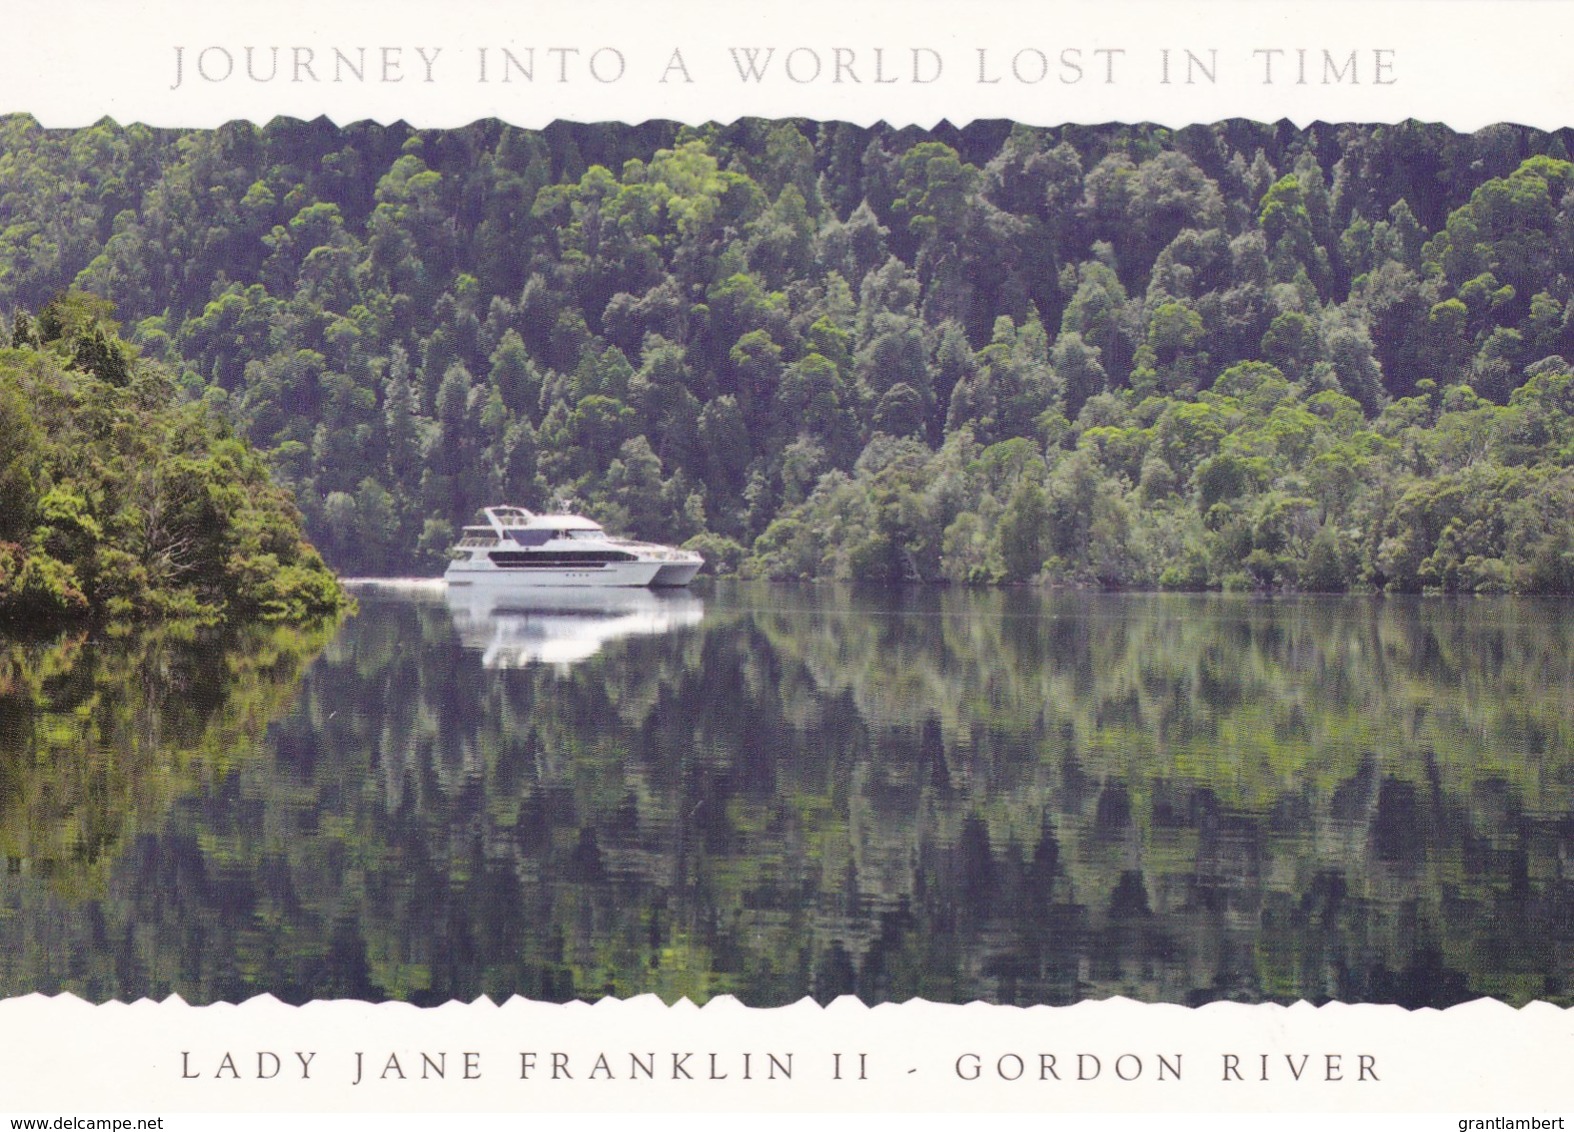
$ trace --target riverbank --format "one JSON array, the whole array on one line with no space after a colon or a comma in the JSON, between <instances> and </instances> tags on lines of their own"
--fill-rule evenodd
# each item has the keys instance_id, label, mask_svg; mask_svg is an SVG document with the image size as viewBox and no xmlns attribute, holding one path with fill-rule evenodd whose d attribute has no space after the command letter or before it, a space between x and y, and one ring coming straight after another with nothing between
<instances>
[{"instance_id":1,"label":"riverbank","mask_svg":"<svg viewBox=\"0 0 1574 1132\"><path fill-rule=\"evenodd\" d=\"M352 601L306 537L290 493L275 483L266 461L203 402L182 402L173 379L121 340L107 302L75 292L47 306L36 322L19 315L9 350L0 351L0 495L8 504L0 513L0 625L15 628L188 618L209 622L238 620L307 621L345 611Z\"/></svg>"}]
</instances>

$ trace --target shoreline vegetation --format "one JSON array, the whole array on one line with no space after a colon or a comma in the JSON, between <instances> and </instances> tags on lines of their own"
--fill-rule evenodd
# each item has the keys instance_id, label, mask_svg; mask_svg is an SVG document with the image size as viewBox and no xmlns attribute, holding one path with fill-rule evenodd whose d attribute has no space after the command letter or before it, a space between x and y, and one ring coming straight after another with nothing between
<instances>
[{"instance_id":1,"label":"shoreline vegetation","mask_svg":"<svg viewBox=\"0 0 1574 1132\"><path fill-rule=\"evenodd\" d=\"M107 301L73 291L42 308L36 320L25 314L15 316L8 350L0 350L0 603L0 628L48 629L85 622L103 624L173 620L304 622L345 610L351 600L300 531L300 518L288 492L273 483L266 461L203 402L180 403L177 387L159 366L142 363L135 349L120 339Z\"/></svg>"},{"instance_id":2,"label":"shoreline vegetation","mask_svg":"<svg viewBox=\"0 0 1574 1132\"><path fill-rule=\"evenodd\" d=\"M294 534L291 498L325 563L349 576L431 573L473 510L501 499L581 510L615 530L699 550L718 571L759 577L1184 590L1574 594L1574 135L1499 125L1466 136L1431 124L1309 127L1231 121L1173 131L1151 126L1028 128L995 121L933 131L750 119L724 126L562 124L531 132L488 121L449 131L281 120L193 132L113 124L56 132L17 115L0 119L0 305L14 348L0 359L0 478L42 474L3 445L30 447L35 413L63 439L51 473L30 487L28 527L0 518L0 576L34 608L77 617L84 608L299 618L343 601L319 559ZM91 436L130 478L115 488L70 448ZM144 428L157 438L135 452L113 436ZM92 478L92 490L54 481L68 467Z\"/></svg>"}]
</instances>

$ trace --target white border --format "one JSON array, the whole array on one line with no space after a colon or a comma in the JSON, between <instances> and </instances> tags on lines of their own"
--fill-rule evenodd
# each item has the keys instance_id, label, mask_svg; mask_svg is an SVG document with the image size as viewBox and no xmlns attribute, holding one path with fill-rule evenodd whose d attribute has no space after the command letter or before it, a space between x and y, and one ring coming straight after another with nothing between
<instances>
[{"instance_id":1,"label":"white border","mask_svg":"<svg viewBox=\"0 0 1574 1132\"><path fill-rule=\"evenodd\" d=\"M592 0L581 2L239 0L235 2L63 0L10 6L0 36L0 112L30 112L47 126L85 126L104 116L162 126L215 126L235 118L327 117L340 124L361 119L445 128L491 117L534 129L557 119L726 121L749 115L918 125L1003 117L1035 125L1145 120L1173 126L1238 117L1291 122L1435 120L1465 131L1506 120L1550 130L1566 125L1574 81L1567 59L1574 22L1563 0L1317 0L1305 4L1275 0L971 0L965 7L945 0ZM762 81L742 81L733 51L774 52ZM504 49L523 63L535 52L530 81L505 67Z\"/></svg>"},{"instance_id":2,"label":"white border","mask_svg":"<svg viewBox=\"0 0 1574 1132\"><path fill-rule=\"evenodd\" d=\"M1239 117L1261 120L1391 122L1414 117L1468 131L1503 120L1551 130L1574 124L1574 69L1568 65L1574 10L1560 0L1386 0L1379 2L996 0L846 0L534 3L386 0L376 3L65 0L11 5L0 17L0 113L29 112L48 127L80 127L105 117L162 126L214 126L236 118L319 117L445 127L490 117L533 128L555 121L731 120L748 115L924 125L1001 117L1038 125L1145 120L1173 126ZM854 1110L868 1113L944 1109L1100 1113L1185 1111L1438 1112L1416 1126L1455 1128L1455 1118L1566 1111L1574 1029L1570 1012L1539 1005L1517 1012L1487 1001L1440 1013L1383 1007L1151 1007L1118 1000L1061 1008L811 1005L753 1012L721 999L703 1009L644 1000L586 1006L483 1002L422 1011L398 1004L324 1003L294 1010L265 998L242 1006L100 1005L31 996L0 1002L0 1115L223 1113L296 1110L384 1115L350 1124L378 1128L413 1110ZM518 1080L518 1055L526 1049L585 1057L597 1050L739 1054L748 1049L798 1051L801 1076L788 1087L728 1080L576 1083L551 1092ZM1126 1047L1184 1052L1188 1077L1168 1093L1156 1082L1093 1081L1078 1084L966 1082L956 1076L957 1055L1024 1056L1033 1078L1041 1052L1120 1054ZM439 1051L479 1050L484 1080L443 1079L357 1092L343 1072L352 1053ZM1278 1058L1348 1056L1372 1055L1382 1083L1283 1081ZM256 1080L257 1051L319 1050L334 1081ZM830 1051L870 1052L881 1076L856 1093L822 1079ZM1269 1055L1275 1082L1224 1082L1221 1057ZM732 52L747 47L775 53L765 81L742 82ZM502 79L503 49L523 60L534 47L534 77ZM265 84L243 76L248 45L258 74L280 49L281 76ZM214 1080L227 1050L252 1080ZM362 67L332 79L335 51ZM298 47L310 51L311 70L292 75ZM1298 82L1302 49L1310 54L1309 82ZM1271 49L1279 81L1264 82ZM493 70L480 82L482 48ZM1188 48L1198 63L1184 82ZM602 80L588 64L598 50Z\"/></svg>"}]
</instances>

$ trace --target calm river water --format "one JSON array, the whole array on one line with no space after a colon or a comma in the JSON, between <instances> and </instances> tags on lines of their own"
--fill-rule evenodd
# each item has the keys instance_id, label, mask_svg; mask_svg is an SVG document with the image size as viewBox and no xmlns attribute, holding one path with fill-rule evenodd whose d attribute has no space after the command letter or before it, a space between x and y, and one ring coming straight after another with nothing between
<instances>
[{"instance_id":1,"label":"calm river water","mask_svg":"<svg viewBox=\"0 0 1574 1132\"><path fill-rule=\"evenodd\" d=\"M1338 1000L1440 1006L1480 996L1574 1004L1574 617L1568 604L1521 599L1399 600L819 588L718 584L692 592L498 602L420 585L361 589L359 615L317 634L268 629L219 638L168 631L104 641L0 642L0 996L69 990L93 1000L179 994L189 1001L353 996L429 1003L478 997L737 996L753 1006L854 993L866 999L1059 1003L1118 994L1164 1002Z\"/></svg>"}]
</instances>

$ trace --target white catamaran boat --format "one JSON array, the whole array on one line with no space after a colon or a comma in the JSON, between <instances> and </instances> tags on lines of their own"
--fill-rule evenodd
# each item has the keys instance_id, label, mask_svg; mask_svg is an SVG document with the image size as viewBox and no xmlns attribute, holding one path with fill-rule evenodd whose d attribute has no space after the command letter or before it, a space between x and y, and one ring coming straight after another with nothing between
<instances>
[{"instance_id":1,"label":"white catamaran boat","mask_svg":"<svg viewBox=\"0 0 1574 1132\"><path fill-rule=\"evenodd\" d=\"M538 515L519 506L495 506L482 509L486 523L464 527L444 576L449 585L504 584L520 587L682 587L690 583L704 562L695 552L608 536L602 526L583 516L562 514Z\"/></svg>"}]
</instances>

